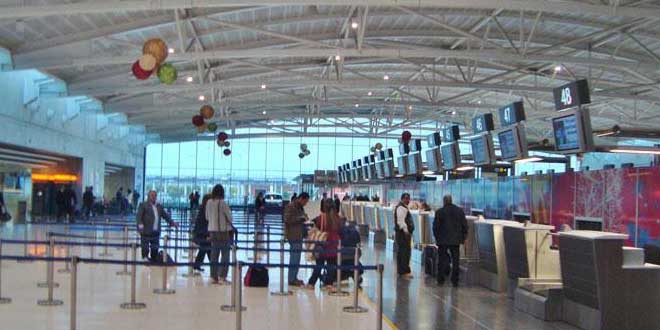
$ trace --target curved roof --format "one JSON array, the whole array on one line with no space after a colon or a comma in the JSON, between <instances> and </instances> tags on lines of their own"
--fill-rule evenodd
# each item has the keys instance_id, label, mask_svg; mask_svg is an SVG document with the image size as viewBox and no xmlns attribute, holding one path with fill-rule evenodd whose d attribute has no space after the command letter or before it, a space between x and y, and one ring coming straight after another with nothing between
<instances>
[{"instance_id":1,"label":"curved roof","mask_svg":"<svg viewBox=\"0 0 660 330\"><path fill-rule=\"evenodd\" d=\"M396 128L455 122L467 126L475 114L489 112L514 101L525 100L528 134L533 139L548 137L551 126L547 119L554 115L551 89L574 79L588 78L592 92L592 118L594 128L616 125L655 128L660 125L660 1L613 1L614 5L604 5L599 1L423 1L347 0L324 1L327 5L314 5L314 1L272 0L263 6L260 1L124 1L82 2L43 0L24 6L7 5L0 7L0 44L12 51L15 69L36 68L67 81L70 95L90 95L103 101L106 113L125 113L130 124L144 125L149 133L157 133L165 140L187 140L197 135L189 121L203 103L211 103L217 110L216 121L228 127L281 127L282 133L304 132L306 126L322 121L340 126L352 125L346 118L359 118L367 127L358 134L376 134ZM130 65L140 56L143 42L155 37L164 39L173 52L167 60L178 68L179 80L173 85L160 84L156 78L138 82L130 73Z\"/></svg>"}]
</instances>

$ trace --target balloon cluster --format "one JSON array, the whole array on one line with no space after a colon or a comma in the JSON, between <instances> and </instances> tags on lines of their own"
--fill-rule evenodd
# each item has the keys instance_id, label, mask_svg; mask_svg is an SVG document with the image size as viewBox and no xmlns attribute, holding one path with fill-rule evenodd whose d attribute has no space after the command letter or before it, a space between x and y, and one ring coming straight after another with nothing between
<instances>
[{"instance_id":1,"label":"balloon cluster","mask_svg":"<svg viewBox=\"0 0 660 330\"><path fill-rule=\"evenodd\" d=\"M402 143L407 143L412 139L412 135L410 131L407 130L402 132L401 139Z\"/></svg>"},{"instance_id":2,"label":"balloon cluster","mask_svg":"<svg viewBox=\"0 0 660 330\"><path fill-rule=\"evenodd\" d=\"M382 150L383 147L382 143L379 142L377 143L373 146L370 149L372 153L375 153L378 149L378 151Z\"/></svg>"},{"instance_id":3,"label":"balloon cluster","mask_svg":"<svg viewBox=\"0 0 660 330\"><path fill-rule=\"evenodd\" d=\"M154 38L146 41L143 45L143 54L132 66L133 75L140 80L147 80L155 71L160 82L166 84L173 84L177 78L177 69L172 64L164 63L168 55L168 48L166 44L162 39Z\"/></svg>"},{"instance_id":4,"label":"balloon cluster","mask_svg":"<svg viewBox=\"0 0 660 330\"><path fill-rule=\"evenodd\" d=\"M228 140L229 137L227 133L223 132L220 132L217 136L217 143L219 147L224 147L223 153L226 157L227 156L231 155L231 151L229 148L231 144Z\"/></svg>"},{"instance_id":5,"label":"balloon cluster","mask_svg":"<svg viewBox=\"0 0 660 330\"><path fill-rule=\"evenodd\" d=\"M304 144L304 143L300 145L300 151L301 151L298 156L299 156L300 159L302 159L306 156L309 156L311 153L309 149L308 148L307 144Z\"/></svg>"},{"instance_id":6,"label":"balloon cluster","mask_svg":"<svg viewBox=\"0 0 660 330\"><path fill-rule=\"evenodd\" d=\"M210 132L215 133L218 127L216 123L206 123L205 120L211 119L214 115L214 109L209 105L203 105L200 109L199 114L192 117L192 123L197 129L199 133L203 133L207 130Z\"/></svg>"}]
</instances>

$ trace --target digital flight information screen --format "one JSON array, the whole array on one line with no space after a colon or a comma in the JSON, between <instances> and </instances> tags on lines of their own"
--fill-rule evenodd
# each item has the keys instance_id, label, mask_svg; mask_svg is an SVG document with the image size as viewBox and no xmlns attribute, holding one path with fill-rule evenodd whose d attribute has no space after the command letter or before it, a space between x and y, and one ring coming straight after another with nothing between
<instances>
[{"instance_id":1,"label":"digital flight information screen","mask_svg":"<svg viewBox=\"0 0 660 330\"><path fill-rule=\"evenodd\" d=\"M471 144L473 156L474 164L477 165L481 165L490 163L490 159L489 150L487 143L486 137L482 136L471 140Z\"/></svg>"},{"instance_id":2,"label":"digital flight information screen","mask_svg":"<svg viewBox=\"0 0 660 330\"><path fill-rule=\"evenodd\" d=\"M498 134L499 141L500 145L501 155L503 159L513 159L518 157L517 143L515 134L512 128L509 130L503 131Z\"/></svg>"},{"instance_id":3,"label":"digital flight information screen","mask_svg":"<svg viewBox=\"0 0 660 330\"><path fill-rule=\"evenodd\" d=\"M577 117L574 113L570 115L556 118L553 119L553 125L555 144L557 151L564 151L580 149L580 144L579 127L578 129L579 122Z\"/></svg>"}]
</instances>

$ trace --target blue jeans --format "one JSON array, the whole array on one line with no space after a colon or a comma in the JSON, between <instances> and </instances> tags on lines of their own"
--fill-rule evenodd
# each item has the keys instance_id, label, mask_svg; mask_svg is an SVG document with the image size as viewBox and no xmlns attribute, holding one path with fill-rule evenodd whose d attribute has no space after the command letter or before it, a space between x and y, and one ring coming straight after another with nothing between
<instances>
[{"instance_id":1,"label":"blue jeans","mask_svg":"<svg viewBox=\"0 0 660 330\"><path fill-rule=\"evenodd\" d=\"M288 273L288 283L292 283L297 280L298 275L301 256L302 242L300 241L289 242L290 249L289 256L290 254L289 262L290 266Z\"/></svg>"}]
</instances>

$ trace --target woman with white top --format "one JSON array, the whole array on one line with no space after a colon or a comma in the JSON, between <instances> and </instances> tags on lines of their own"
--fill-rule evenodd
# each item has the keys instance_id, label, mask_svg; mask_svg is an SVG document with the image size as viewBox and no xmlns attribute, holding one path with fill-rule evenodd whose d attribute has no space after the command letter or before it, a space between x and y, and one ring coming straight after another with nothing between
<instances>
[{"instance_id":1,"label":"woman with white top","mask_svg":"<svg viewBox=\"0 0 660 330\"><path fill-rule=\"evenodd\" d=\"M208 229L212 250L210 255L211 267L211 278L213 284L229 284L230 282L226 279L228 271L228 266L226 265L230 260L230 246L233 241L233 229L231 210L225 201L225 193L222 185L218 184L212 189L211 197L208 201L205 209L205 213L208 224ZM218 265L218 259L221 253L222 255L220 261L222 265Z\"/></svg>"}]
</instances>

